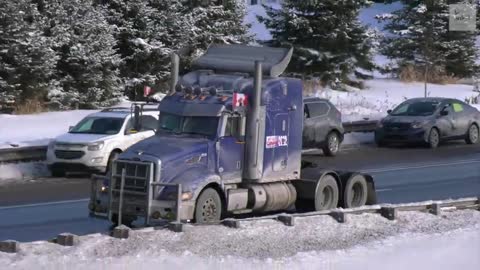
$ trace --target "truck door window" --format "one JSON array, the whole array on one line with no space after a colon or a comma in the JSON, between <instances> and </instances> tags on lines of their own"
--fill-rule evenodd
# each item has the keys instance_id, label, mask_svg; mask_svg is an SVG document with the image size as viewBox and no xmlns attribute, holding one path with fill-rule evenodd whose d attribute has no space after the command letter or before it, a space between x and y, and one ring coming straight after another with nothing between
<instances>
[{"instance_id":1,"label":"truck door window","mask_svg":"<svg viewBox=\"0 0 480 270\"><path fill-rule=\"evenodd\" d=\"M236 137L240 136L239 125L240 121L240 117L231 117L233 116L229 117L227 121L225 133L225 137Z\"/></svg>"},{"instance_id":2,"label":"truck door window","mask_svg":"<svg viewBox=\"0 0 480 270\"><path fill-rule=\"evenodd\" d=\"M141 131L157 130L157 120L155 117L148 115L144 115L142 116L141 117Z\"/></svg>"},{"instance_id":3,"label":"truck door window","mask_svg":"<svg viewBox=\"0 0 480 270\"><path fill-rule=\"evenodd\" d=\"M311 118L317 117L321 116L324 116L328 114L330 108L328 104L324 102L317 102L315 103L307 103L306 105L308 109L310 119Z\"/></svg>"}]
</instances>

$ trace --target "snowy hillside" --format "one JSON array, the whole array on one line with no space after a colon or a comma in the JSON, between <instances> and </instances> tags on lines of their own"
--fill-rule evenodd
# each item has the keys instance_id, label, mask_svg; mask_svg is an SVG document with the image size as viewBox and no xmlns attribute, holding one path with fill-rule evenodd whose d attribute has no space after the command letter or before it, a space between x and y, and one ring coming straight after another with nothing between
<instances>
[{"instance_id":1,"label":"snowy hillside","mask_svg":"<svg viewBox=\"0 0 480 270\"><path fill-rule=\"evenodd\" d=\"M39 242L22 245L20 253L15 255L0 253L0 264L3 269L152 269L283 269L336 269L403 270L408 269L417 270L449 270L453 269L476 270L480 268L480 233L480 212L472 210L445 213L442 217L420 212L401 212L397 221L389 221L377 215L369 214L348 216L348 222L341 225L328 216L297 218L295 227L287 227L277 221L269 220L245 223L241 229L232 229L221 226L188 226L186 233L175 233L165 230L146 229L132 232L130 239L120 240L98 234L80 238L81 244L75 247L62 247L53 243Z\"/></svg>"}]
</instances>

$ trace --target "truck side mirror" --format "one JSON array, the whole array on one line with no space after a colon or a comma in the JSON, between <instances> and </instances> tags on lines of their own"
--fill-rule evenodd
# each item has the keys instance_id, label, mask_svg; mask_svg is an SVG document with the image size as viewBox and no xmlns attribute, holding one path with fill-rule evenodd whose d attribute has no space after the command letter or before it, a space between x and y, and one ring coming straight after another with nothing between
<instances>
[{"instance_id":1,"label":"truck side mirror","mask_svg":"<svg viewBox=\"0 0 480 270\"><path fill-rule=\"evenodd\" d=\"M387 110L387 114L389 114L389 116L392 112L392 110Z\"/></svg>"},{"instance_id":2,"label":"truck side mirror","mask_svg":"<svg viewBox=\"0 0 480 270\"><path fill-rule=\"evenodd\" d=\"M449 114L448 110L445 110L445 109L441 111L440 114L441 116L445 116L449 115Z\"/></svg>"},{"instance_id":3,"label":"truck side mirror","mask_svg":"<svg viewBox=\"0 0 480 270\"><path fill-rule=\"evenodd\" d=\"M68 130L69 132L73 130L74 126L69 126Z\"/></svg>"}]
</instances>

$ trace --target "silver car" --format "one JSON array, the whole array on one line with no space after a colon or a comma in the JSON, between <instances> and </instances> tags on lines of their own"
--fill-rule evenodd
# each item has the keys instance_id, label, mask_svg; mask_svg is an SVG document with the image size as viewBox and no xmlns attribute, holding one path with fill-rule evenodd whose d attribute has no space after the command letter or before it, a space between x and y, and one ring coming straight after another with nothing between
<instances>
[{"instance_id":1,"label":"silver car","mask_svg":"<svg viewBox=\"0 0 480 270\"><path fill-rule=\"evenodd\" d=\"M479 132L480 114L477 109L457 99L439 98L415 98L403 102L392 111L388 111L389 115L380 122L375 132L375 140L378 146L383 146L389 143L424 143L432 148L436 148L442 141L463 139L469 144L476 144L479 140Z\"/></svg>"},{"instance_id":2,"label":"silver car","mask_svg":"<svg viewBox=\"0 0 480 270\"><path fill-rule=\"evenodd\" d=\"M328 100L319 98L306 98L304 101L304 119L303 142L303 148L321 148L326 156L334 156L339 152L341 144L344 138L344 129L342 123L341 114L339 110L331 103Z\"/></svg>"}]
</instances>

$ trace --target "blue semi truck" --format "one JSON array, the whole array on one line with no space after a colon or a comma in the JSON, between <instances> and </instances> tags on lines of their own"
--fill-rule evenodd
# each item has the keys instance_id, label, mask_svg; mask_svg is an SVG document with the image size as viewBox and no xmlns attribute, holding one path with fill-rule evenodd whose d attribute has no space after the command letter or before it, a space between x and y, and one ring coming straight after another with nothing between
<instances>
[{"instance_id":1,"label":"blue semi truck","mask_svg":"<svg viewBox=\"0 0 480 270\"><path fill-rule=\"evenodd\" d=\"M193 63L192 70L179 78L179 59L175 54L172 58L172 79L170 92L159 104L160 118L156 135L132 146L117 158L108 177L94 177L89 207L91 216L110 219L114 223L129 223L138 218L143 218L147 226L160 219L172 219L202 223L217 222L227 216L250 213L264 213L289 210L318 211L341 207L347 208L376 203L375 186L371 176L352 172L340 172L321 168L321 164L302 163L302 137L304 110L302 80L280 77L290 61L293 49L257 47L238 45L214 45Z\"/></svg>"}]
</instances>

